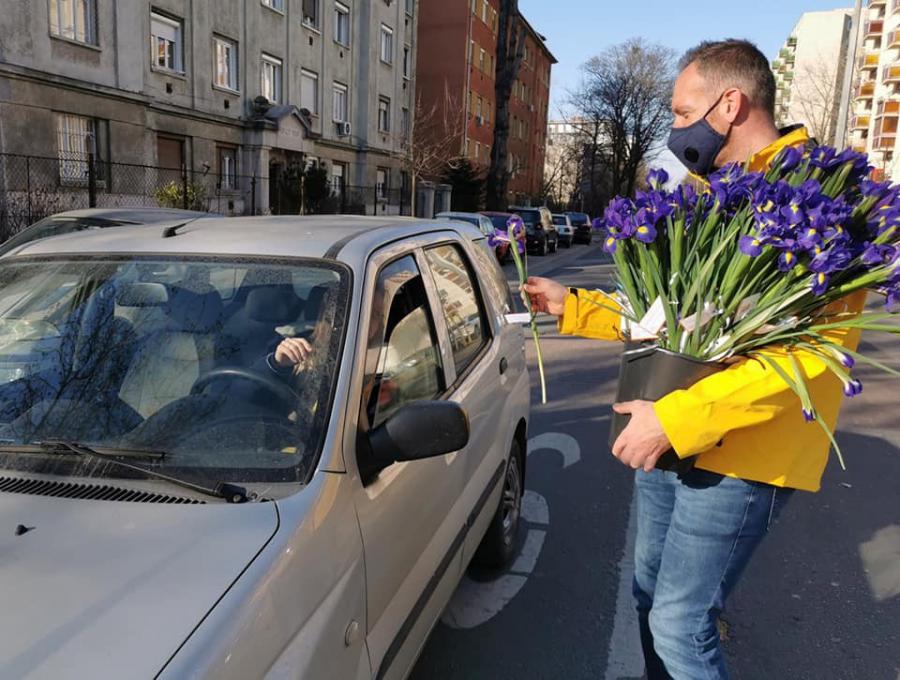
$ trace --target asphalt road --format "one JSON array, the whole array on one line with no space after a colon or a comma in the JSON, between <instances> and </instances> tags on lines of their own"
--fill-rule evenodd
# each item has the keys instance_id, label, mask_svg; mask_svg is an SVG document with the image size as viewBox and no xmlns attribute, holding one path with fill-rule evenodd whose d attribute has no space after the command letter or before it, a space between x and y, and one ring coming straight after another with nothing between
<instances>
[{"instance_id":1,"label":"asphalt road","mask_svg":"<svg viewBox=\"0 0 900 680\"><path fill-rule=\"evenodd\" d=\"M619 346L557 335L549 318L542 327L549 400L542 406L533 347L528 342L532 365L532 413L525 507L518 560L503 573L469 571L426 646L411 677L415 680L639 679L643 672L630 593L632 524L632 473L610 456L606 442L617 373ZM900 680L900 419L897 409L900 381L862 369L857 372L867 387L862 395L846 403L838 434L849 469L844 473L833 459L819 494L796 493L755 557L725 611L723 632L732 675L737 680L781 679ZM609 282L597 245L581 246L529 262L533 274L551 276L568 285L594 288ZM900 343L875 338L863 349L897 366ZM515 277L512 267L506 267L511 283Z\"/></svg>"}]
</instances>

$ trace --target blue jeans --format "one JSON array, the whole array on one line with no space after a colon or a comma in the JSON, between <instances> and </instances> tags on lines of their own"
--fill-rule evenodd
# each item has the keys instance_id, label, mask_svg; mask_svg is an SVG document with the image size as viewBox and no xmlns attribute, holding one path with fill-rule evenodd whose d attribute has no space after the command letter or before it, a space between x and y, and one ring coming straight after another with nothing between
<instances>
[{"instance_id":1,"label":"blue jeans","mask_svg":"<svg viewBox=\"0 0 900 680\"><path fill-rule=\"evenodd\" d=\"M726 600L750 558L792 490L732 478L695 468L681 478L669 471L636 472L637 528L633 590L636 600L648 680L718 680L729 677L720 645L717 620Z\"/></svg>"}]
</instances>

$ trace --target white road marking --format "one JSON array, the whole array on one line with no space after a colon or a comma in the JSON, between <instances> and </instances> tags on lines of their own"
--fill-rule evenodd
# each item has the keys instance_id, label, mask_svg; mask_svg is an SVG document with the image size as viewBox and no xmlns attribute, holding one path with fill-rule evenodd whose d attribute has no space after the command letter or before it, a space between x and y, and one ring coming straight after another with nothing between
<instances>
[{"instance_id":1,"label":"white road marking","mask_svg":"<svg viewBox=\"0 0 900 680\"><path fill-rule=\"evenodd\" d=\"M634 552L636 532L636 501L634 497L630 506L624 551L618 566L619 578L615 609L613 631L610 639L605 680L618 680L622 678L637 678L642 676L644 671L643 653L641 649L639 629L632 591L632 583L634 571Z\"/></svg>"},{"instance_id":2,"label":"white road marking","mask_svg":"<svg viewBox=\"0 0 900 680\"><path fill-rule=\"evenodd\" d=\"M580 461L581 457L578 441L570 435L557 432L543 433L532 438L528 442L527 452L529 456L533 453L540 450L551 450L558 451L563 457L563 468L567 468Z\"/></svg>"},{"instance_id":3,"label":"white road marking","mask_svg":"<svg viewBox=\"0 0 900 680\"><path fill-rule=\"evenodd\" d=\"M483 624L498 614L519 592L524 586L528 576L535 567L546 537L546 527L549 523L549 509L545 497L526 489L522 503L522 517L531 524L542 525L544 528L530 527L519 555L507 573L492 581L486 582L478 582L464 575L440 620L450 628L461 629L473 628Z\"/></svg>"}]
</instances>

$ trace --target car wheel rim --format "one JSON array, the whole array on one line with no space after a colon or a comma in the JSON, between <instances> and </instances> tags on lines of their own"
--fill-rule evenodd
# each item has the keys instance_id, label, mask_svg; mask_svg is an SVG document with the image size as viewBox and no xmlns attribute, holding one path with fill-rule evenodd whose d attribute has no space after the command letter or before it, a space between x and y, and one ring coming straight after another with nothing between
<instances>
[{"instance_id":1,"label":"car wheel rim","mask_svg":"<svg viewBox=\"0 0 900 680\"><path fill-rule=\"evenodd\" d=\"M521 509L521 482L519 466L513 458L508 466L503 491L502 501L503 537L505 545L509 545L514 541Z\"/></svg>"}]
</instances>

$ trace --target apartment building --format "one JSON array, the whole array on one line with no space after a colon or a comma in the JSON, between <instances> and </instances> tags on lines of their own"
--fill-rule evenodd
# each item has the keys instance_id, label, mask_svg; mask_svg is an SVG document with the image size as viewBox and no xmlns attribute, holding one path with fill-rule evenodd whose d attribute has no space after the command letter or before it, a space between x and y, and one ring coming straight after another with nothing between
<instances>
[{"instance_id":1,"label":"apartment building","mask_svg":"<svg viewBox=\"0 0 900 680\"><path fill-rule=\"evenodd\" d=\"M875 177L897 180L900 175L900 156L897 152L897 134L900 117L900 0L870 0L864 9L860 27L859 44L849 130L851 145L859 151L865 151L875 169Z\"/></svg>"},{"instance_id":2,"label":"apartment building","mask_svg":"<svg viewBox=\"0 0 900 680\"><path fill-rule=\"evenodd\" d=\"M325 166L335 193L354 186L373 187L368 212L398 212L392 190L409 184L404 161L411 135L417 10L414 0L53 0L17 3L17 12L0 12L0 153L59 158L60 183L78 180L89 154L102 161L187 169L194 176L217 175L216 190L232 197L226 210L238 212L294 211L279 200L279 188L312 162ZM112 193L118 177L108 177L103 186Z\"/></svg>"},{"instance_id":3,"label":"apartment building","mask_svg":"<svg viewBox=\"0 0 900 680\"><path fill-rule=\"evenodd\" d=\"M443 0L420 0L418 36L417 90L422 109L453 107L465 107L465 119L458 142L459 152L484 171L489 167L493 145L496 117L495 75L500 0L473 0L450 2ZM509 203L528 202L541 194L545 152L551 68L556 61L541 35L523 18L525 40L524 57L510 100L510 130L507 161L510 174Z\"/></svg>"},{"instance_id":4,"label":"apartment building","mask_svg":"<svg viewBox=\"0 0 900 680\"><path fill-rule=\"evenodd\" d=\"M844 75L847 51L851 44L852 8L804 13L797 22L772 65L777 85L775 117L780 125L802 123L819 142L834 145Z\"/></svg>"}]
</instances>

